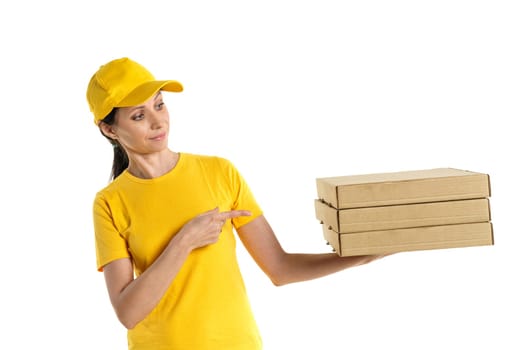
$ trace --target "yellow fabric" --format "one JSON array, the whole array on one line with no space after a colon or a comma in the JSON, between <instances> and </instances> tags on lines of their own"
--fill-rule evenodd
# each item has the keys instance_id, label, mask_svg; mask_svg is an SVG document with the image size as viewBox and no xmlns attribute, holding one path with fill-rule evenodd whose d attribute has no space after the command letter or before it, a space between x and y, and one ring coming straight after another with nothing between
<instances>
[{"instance_id":1,"label":"yellow fabric","mask_svg":"<svg viewBox=\"0 0 525 350\"><path fill-rule=\"evenodd\" d=\"M179 92L183 91L183 87L180 82L173 80L156 80L152 74L142 65L126 57L113 60L101 66L97 72L91 77L86 93L86 97L91 111L94 115L94 122L98 125L111 111L114 107L127 107L142 104L160 90L174 92Z\"/></svg>"},{"instance_id":2,"label":"yellow fabric","mask_svg":"<svg viewBox=\"0 0 525 350\"><path fill-rule=\"evenodd\" d=\"M253 216L235 218L226 224L217 243L195 250L190 254L179 273L158 305L147 317L128 333L129 349L140 350L150 349L191 350L249 350L262 348L261 340L252 312L238 265L235 250L236 242L232 227L237 228L249 222L262 213L245 181L230 162L221 158L182 153L175 168L163 176L153 179L139 179L125 172L97 194L94 203L94 224L96 241L97 267L101 272L104 265L116 259L129 257L133 260L136 276L144 272L162 251L170 239L186 222L200 213L218 207L222 211L236 209L251 210Z\"/></svg>"}]
</instances>

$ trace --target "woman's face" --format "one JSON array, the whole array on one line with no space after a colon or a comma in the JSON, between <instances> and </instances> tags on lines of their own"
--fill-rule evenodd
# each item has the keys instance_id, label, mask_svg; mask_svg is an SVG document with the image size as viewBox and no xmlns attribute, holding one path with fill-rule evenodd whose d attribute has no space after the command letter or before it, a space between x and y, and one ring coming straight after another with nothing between
<instances>
[{"instance_id":1,"label":"woman's face","mask_svg":"<svg viewBox=\"0 0 525 350\"><path fill-rule=\"evenodd\" d=\"M123 107L118 109L115 116L115 123L109 127L111 135L108 135L117 140L124 148L128 153L146 154L158 152L164 150L167 146L169 130L169 113L163 101L160 91L150 99L141 105L130 107Z\"/></svg>"}]
</instances>

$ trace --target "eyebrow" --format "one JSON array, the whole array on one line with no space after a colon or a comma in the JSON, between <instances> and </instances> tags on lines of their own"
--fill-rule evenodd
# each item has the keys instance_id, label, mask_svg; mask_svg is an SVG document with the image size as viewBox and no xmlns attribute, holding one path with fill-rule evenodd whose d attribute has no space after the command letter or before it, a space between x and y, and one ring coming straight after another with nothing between
<instances>
[{"instance_id":1,"label":"eyebrow","mask_svg":"<svg viewBox=\"0 0 525 350\"><path fill-rule=\"evenodd\" d=\"M132 112L133 112L138 109L143 108L146 106L143 104L141 105L139 105L134 107L129 111ZM156 99L161 95L161 91L159 91L154 95L154 99Z\"/></svg>"}]
</instances>

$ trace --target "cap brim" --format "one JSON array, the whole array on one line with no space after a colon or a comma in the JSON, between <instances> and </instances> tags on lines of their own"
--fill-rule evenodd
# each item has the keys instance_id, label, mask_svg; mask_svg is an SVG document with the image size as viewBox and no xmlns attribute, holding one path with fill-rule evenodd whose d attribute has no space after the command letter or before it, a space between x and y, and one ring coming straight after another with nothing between
<instances>
[{"instance_id":1,"label":"cap brim","mask_svg":"<svg viewBox=\"0 0 525 350\"><path fill-rule=\"evenodd\" d=\"M149 99L160 90L164 91L175 92L182 92L183 88L182 84L177 81L173 80L166 80L162 81L150 81L140 85L136 88L114 107L129 107L139 105L145 102Z\"/></svg>"}]
</instances>

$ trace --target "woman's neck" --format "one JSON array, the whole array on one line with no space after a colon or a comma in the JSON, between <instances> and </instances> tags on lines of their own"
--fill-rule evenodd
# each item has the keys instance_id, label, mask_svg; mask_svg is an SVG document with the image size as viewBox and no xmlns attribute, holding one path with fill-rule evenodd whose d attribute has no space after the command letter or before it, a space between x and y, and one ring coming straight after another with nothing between
<instances>
[{"instance_id":1,"label":"woman's neck","mask_svg":"<svg viewBox=\"0 0 525 350\"><path fill-rule=\"evenodd\" d=\"M144 155L131 155L129 158L128 172L132 174L133 176L144 179L152 179L164 175L173 169L176 165L179 159L179 154L168 149L159 153Z\"/></svg>"}]
</instances>

